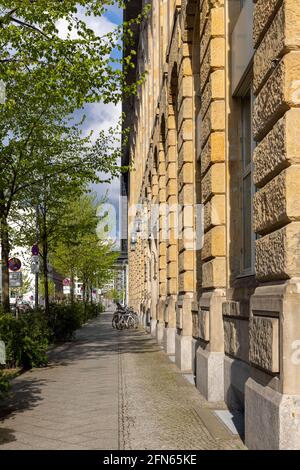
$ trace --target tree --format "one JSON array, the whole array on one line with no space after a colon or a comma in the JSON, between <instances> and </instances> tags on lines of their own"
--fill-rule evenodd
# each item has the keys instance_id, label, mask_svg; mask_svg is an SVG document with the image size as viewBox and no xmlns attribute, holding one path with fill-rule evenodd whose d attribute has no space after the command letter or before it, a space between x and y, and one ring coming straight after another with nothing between
<instances>
[{"instance_id":1,"label":"tree","mask_svg":"<svg viewBox=\"0 0 300 470\"><path fill-rule=\"evenodd\" d=\"M19 292L20 297L22 297L27 294L30 291L31 287L31 280L28 274L27 273L23 273L22 280L22 288L21 286L18 290L18 294Z\"/></svg>"},{"instance_id":2,"label":"tree","mask_svg":"<svg viewBox=\"0 0 300 470\"><path fill-rule=\"evenodd\" d=\"M124 93L134 92L139 82L127 87L125 83L126 72L132 65L131 57L136 54L133 49L126 58L114 59L111 52L115 49L121 49L120 37L125 33L130 39L132 22L100 38L87 24L88 15L102 15L107 5L113 4L113 0L70 0L66 2L42 0L1 0L0 5L0 77L6 83L7 97L5 104L0 106L0 229L3 270L2 283L3 307L9 311L9 279L7 263L10 249L10 233L9 218L12 212L23 206L27 207L33 200L32 191L34 195L51 180L56 179L58 175L65 174L67 179L72 174L73 183L76 178L81 182L89 176L94 179L97 171L110 172L116 161L107 150L108 142L102 135L94 147L94 152L87 152L87 141L81 138L78 126L72 125L70 117L74 111L88 103L100 101L106 102L110 101L117 102ZM62 19L65 23L70 34L63 39L59 33L58 24ZM143 15L139 15L136 21L141 21ZM97 150L103 158L97 159Z\"/></svg>"},{"instance_id":3,"label":"tree","mask_svg":"<svg viewBox=\"0 0 300 470\"><path fill-rule=\"evenodd\" d=\"M83 283L83 298L85 303L92 299L91 291L93 287L100 288L107 283L111 276L111 269L118 256L113 250L113 246L106 241L99 239L97 235L97 230L99 224L106 224L105 220L99 221L97 214L98 204L96 198L90 195L83 195L80 199L74 201L69 204L62 222L62 228L60 237L52 251L50 258L53 266L62 274L71 279L71 302L74 302L74 280L77 276Z\"/></svg>"}]
</instances>

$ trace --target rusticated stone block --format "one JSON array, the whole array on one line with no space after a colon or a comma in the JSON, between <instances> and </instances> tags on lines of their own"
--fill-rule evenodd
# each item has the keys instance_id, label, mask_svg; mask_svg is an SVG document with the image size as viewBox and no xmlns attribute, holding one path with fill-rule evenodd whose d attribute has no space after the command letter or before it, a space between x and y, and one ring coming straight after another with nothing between
<instances>
[{"instance_id":1,"label":"rusticated stone block","mask_svg":"<svg viewBox=\"0 0 300 470\"><path fill-rule=\"evenodd\" d=\"M300 2L296 0L285 0L277 13L265 35L256 53L254 61L254 89L257 90L267 73L272 70L273 66L272 62L283 54L285 50L299 49L300 43L300 32L299 28L300 14Z\"/></svg>"},{"instance_id":2,"label":"rusticated stone block","mask_svg":"<svg viewBox=\"0 0 300 470\"><path fill-rule=\"evenodd\" d=\"M204 243L201 254L203 260L218 256L225 256L226 252L225 243L226 236L225 231L225 226L216 226L206 233L204 237Z\"/></svg>"},{"instance_id":3,"label":"rusticated stone block","mask_svg":"<svg viewBox=\"0 0 300 470\"><path fill-rule=\"evenodd\" d=\"M188 57L184 57L181 62L180 65L180 74L183 76L181 77L193 75L192 74L192 68L191 59Z\"/></svg>"},{"instance_id":4,"label":"rusticated stone block","mask_svg":"<svg viewBox=\"0 0 300 470\"><path fill-rule=\"evenodd\" d=\"M209 310L201 309L199 309L198 317L199 323L199 337L203 340L207 342L208 342L210 338L210 334L209 325L210 315Z\"/></svg>"},{"instance_id":5,"label":"rusticated stone block","mask_svg":"<svg viewBox=\"0 0 300 470\"><path fill-rule=\"evenodd\" d=\"M258 280L264 281L280 279L286 279L293 276L298 277L300 270L300 222L292 222L292 223L272 233L261 238L256 241L256 276Z\"/></svg>"},{"instance_id":6,"label":"rusticated stone block","mask_svg":"<svg viewBox=\"0 0 300 470\"><path fill-rule=\"evenodd\" d=\"M178 141L179 146L177 147L179 148L178 153L178 168L182 168L180 167L186 162L193 162L194 160L194 149L192 140L189 140L185 141L181 140L181 145Z\"/></svg>"},{"instance_id":7,"label":"rusticated stone block","mask_svg":"<svg viewBox=\"0 0 300 470\"><path fill-rule=\"evenodd\" d=\"M194 252L190 250L184 250L183 252L179 254L179 264L178 262L179 267L179 271L181 272L189 270L193 270L194 264Z\"/></svg>"},{"instance_id":8,"label":"rusticated stone block","mask_svg":"<svg viewBox=\"0 0 300 470\"><path fill-rule=\"evenodd\" d=\"M255 316L250 319L250 349L249 354L251 363L264 369L272 373L279 373L279 319L277 318Z\"/></svg>"},{"instance_id":9,"label":"rusticated stone block","mask_svg":"<svg viewBox=\"0 0 300 470\"><path fill-rule=\"evenodd\" d=\"M210 0L202 0L200 6L201 13L200 14L200 33L201 37L204 31L204 27L206 26L209 16L210 4Z\"/></svg>"},{"instance_id":10,"label":"rusticated stone block","mask_svg":"<svg viewBox=\"0 0 300 470\"><path fill-rule=\"evenodd\" d=\"M213 164L204 177L202 181L202 201L205 202L208 198L217 193L225 193L225 165L222 163Z\"/></svg>"},{"instance_id":11,"label":"rusticated stone block","mask_svg":"<svg viewBox=\"0 0 300 470\"><path fill-rule=\"evenodd\" d=\"M225 195L214 195L212 199L205 204L204 209L204 230L206 231L210 228L217 225L221 225L225 223Z\"/></svg>"},{"instance_id":12,"label":"rusticated stone block","mask_svg":"<svg viewBox=\"0 0 300 470\"><path fill-rule=\"evenodd\" d=\"M300 74L300 52L291 52L284 56L260 92L255 101L254 105L253 128L255 138L259 140L268 132L283 113L293 106L300 107L300 84L299 80Z\"/></svg>"},{"instance_id":13,"label":"rusticated stone block","mask_svg":"<svg viewBox=\"0 0 300 470\"><path fill-rule=\"evenodd\" d=\"M204 174L212 163L223 162L225 159L225 132L213 132L209 137L201 153L201 173Z\"/></svg>"},{"instance_id":14,"label":"rusticated stone block","mask_svg":"<svg viewBox=\"0 0 300 470\"><path fill-rule=\"evenodd\" d=\"M183 205L187 205L189 206L193 204L194 200L194 189L193 185L189 183L185 184L183 183L181 186L180 193L179 191L178 198L179 204L183 206Z\"/></svg>"},{"instance_id":15,"label":"rusticated stone block","mask_svg":"<svg viewBox=\"0 0 300 470\"><path fill-rule=\"evenodd\" d=\"M292 164L300 164L299 140L300 118L300 109L294 108L286 113L275 125L271 131L256 148L254 152L254 182L256 186L261 187L277 173L282 169Z\"/></svg>"},{"instance_id":16,"label":"rusticated stone block","mask_svg":"<svg viewBox=\"0 0 300 470\"><path fill-rule=\"evenodd\" d=\"M240 303L236 301L227 301L222 304L222 314L226 316L239 316L240 314Z\"/></svg>"},{"instance_id":17,"label":"rusticated stone block","mask_svg":"<svg viewBox=\"0 0 300 470\"><path fill-rule=\"evenodd\" d=\"M233 356L245 361L248 361L249 342L249 338L248 321L243 320L236 318L224 318L224 347L225 351L228 355Z\"/></svg>"},{"instance_id":18,"label":"rusticated stone block","mask_svg":"<svg viewBox=\"0 0 300 470\"><path fill-rule=\"evenodd\" d=\"M209 42L212 37L224 35L225 31L224 16L224 8L212 8L209 13L207 22L201 38L200 49L200 60L201 62L205 53Z\"/></svg>"},{"instance_id":19,"label":"rusticated stone block","mask_svg":"<svg viewBox=\"0 0 300 470\"><path fill-rule=\"evenodd\" d=\"M177 280L177 278L168 278L167 281L167 294L170 295L177 295L178 291Z\"/></svg>"},{"instance_id":20,"label":"rusticated stone block","mask_svg":"<svg viewBox=\"0 0 300 470\"><path fill-rule=\"evenodd\" d=\"M191 97L185 97L182 101L179 111L178 117L178 121L179 127L184 119L192 119L194 111L192 99Z\"/></svg>"},{"instance_id":21,"label":"rusticated stone block","mask_svg":"<svg viewBox=\"0 0 300 470\"><path fill-rule=\"evenodd\" d=\"M225 95L225 74L223 69L210 73L210 77L202 94L201 99L201 108L200 113L201 119L203 119L212 100L220 100L224 99Z\"/></svg>"},{"instance_id":22,"label":"rusticated stone block","mask_svg":"<svg viewBox=\"0 0 300 470\"><path fill-rule=\"evenodd\" d=\"M206 53L200 68L200 86L202 91L209 77L209 74L212 69L219 68L224 68L225 64L225 39L217 37L218 38L212 38L210 42Z\"/></svg>"},{"instance_id":23,"label":"rusticated stone block","mask_svg":"<svg viewBox=\"0 0 300 470\"><path fill-rule=\"evenodd\" d=\"M281 55L285 45L285 39L284 20L285 22L284 8L281 7L271 24L254 56L254 77L253 82L254 92L257 94L258 89L262 84L266 76L273 68L273 61Z\"/></svg>"},{"instance_id":24,"label":"rusticated stone block","mask_svg":"<svg viewBox=\"0 0 300 470\"><path fill-rule=\"evenodd\" d=\"M208 17L205 29L204 28L203 34L200 41L200 62L202 62L204 57L207 50L208 45L211 38L212 14L211 16L211 12L208 16Z\"/></svg>"},{"instance_id":25,"label":"rusticated stone block","mask_svg":"<svg viewBox=\"0 0 300 470\"><path fill-rule=\"evenodd\" d=\"M186 271L179 274L179 291L183 293L184 292L193 292L194 290L194 275L193 271Z\"/></svg>"},{"instance_id":26,"label":"rusticated stone block","mask_svg":"<svg viewBox=\"0 0 300 470\"><path fill-rule=\"evenodd\" d=\"M211 80L212 79L209 79L202 93L201 98L201 104L200 117L202 121L204 116L205 115L210 104L212 100Z\"/></svg>"},{"instance_id":27,"label":"rusticated stone block","mask_svg":"<svg viewBox=\"0 0 300 470\"><path fill-rule=\"evenodd\" d=\"M203 288L210 288L225 287L226 283L226 265L225 258L214 258L214 259L203 264L202 268Z\"/></svg>"},{"instance_id":28,"label":"rusticated stone block","mask_svg":"<svg viewBox=\"0 0 300 470\"><path fill-rule=\"evenodd\" d=\"M186 119L184 120L183 120L180 126L178 138L178 143L180 147L181 140L182 141L192 140L193 136L193 123L192 119Z\"/></svg>"},{"instance_id":29,"label":"rusticated stone block","mask_svg":"<svg viewBox=\"0 0 300 470\"><path fill-rule=\"evenodd\" d=\"M254 230L258 233L269 232L276 226L295 220L300 220L300 166L291 166L283 171L263 188L256 193L254 199Z\"/></svg>"},{"instance_id":30,"label":"rusticated stone block","mask_svg":"<svg viewBox=\"0 0 300 470\"><path fill-rule=\"evenodd\" d=\"M253 35L255 46L258 43L262 35L268 26L271 20L274 13L278 7L282 2L282 0L257 0L255 4L254 14L254 18Z\"/></svg>"},{"instance_id":31,"label":"rusticated stone block","mask_svg":"<svg viewBox=\"0 0 300 470\"><path fill-rule=\"evenodd\" d=\"M202 123L201 140L201 147L204 146L209 136L212 131L221 131L225 129L225 100L218 100L212 102L204 118Z\"/></svg>"}]
</instances>

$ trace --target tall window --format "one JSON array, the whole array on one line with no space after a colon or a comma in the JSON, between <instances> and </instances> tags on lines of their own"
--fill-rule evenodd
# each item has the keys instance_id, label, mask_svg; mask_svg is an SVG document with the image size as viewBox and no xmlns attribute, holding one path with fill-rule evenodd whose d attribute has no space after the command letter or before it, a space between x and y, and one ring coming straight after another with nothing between
<instances>
[{"instance_id":1,"label":"tall window","mask_svg":"<svg viewBox=\"0 0 300 470\"><path fill-rule=\"evenodd\" d=\"M253 178L253 162L252 157L255 144L254 144L252 128L252 94L251 89L249 89L241 98L241 143L242 165L242 211L243 215L242 220L243 227L242 228L242 263L241 270L243 274L252 274L254 270L254 241L255 237L252 226L253 202L254 191Z\"/></svg>"}]
</instances>

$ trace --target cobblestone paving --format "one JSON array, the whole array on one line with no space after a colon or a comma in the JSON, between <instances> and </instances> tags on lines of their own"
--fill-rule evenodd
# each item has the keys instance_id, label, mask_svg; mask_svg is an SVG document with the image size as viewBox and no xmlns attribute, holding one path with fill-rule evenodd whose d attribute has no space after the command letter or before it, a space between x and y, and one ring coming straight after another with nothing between
<instances>
[{"instance_id":1,"label":"cobblestone paving","mask_svg":"<svg viewBox=\"0 0 300 470\"><path fill-rule=\"evenodd\" d=\"M168 449L172 450L195 449L204 450L231 449L241 449L245 448L240 438L234 436L224 428L223 432L217 419L213 419L212 408L225 408L223 403L211 405L203 399L194 386L188 382L153 339L141 332L133 333L121 342L120 368L122 379L122 421L123 425L120 443L124 449ZM211 425L209 431L201 418L199 418L205 408Z\"/></svg>"},{"instance_id":2,"label":"cobblestone paving","mask_svg":"<svg viewBox=\"0 0 300 470\"><path fill-rule=\"evenodd\" d=\"M15 379L10 397L0 403L0 450L11 449L141 449L243 449L242 441L226 432L221 435L214 431L214 425L207 427L203 418L203 409L210 413L208 404L197 391L182 375L152 338L143 332L117 332L111 329L111 314L103 314L101 318L83 327L77 334L76 341L57 348L51 353L51 361L48 367L28 372Z\"/></svg>"}]
</instances>

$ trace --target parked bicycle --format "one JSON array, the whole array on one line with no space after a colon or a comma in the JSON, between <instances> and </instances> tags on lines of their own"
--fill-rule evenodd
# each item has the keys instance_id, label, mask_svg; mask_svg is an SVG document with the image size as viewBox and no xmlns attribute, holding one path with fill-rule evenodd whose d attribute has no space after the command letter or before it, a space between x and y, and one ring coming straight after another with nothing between
<instances>
[{"instance_id":1,"label":"parked bicycle","mask_svg":"<svg viewBox=\"0 0 300 470\"><path fill-rule=\"evenodd\" d=\"M117 304L117 309L115 313L114 314L112 321L112 327L119 330L128 329L137 329L139 325L139 317L137 313L130 307L123 307L119 304Z\"/></svg>"}]
</instances>

